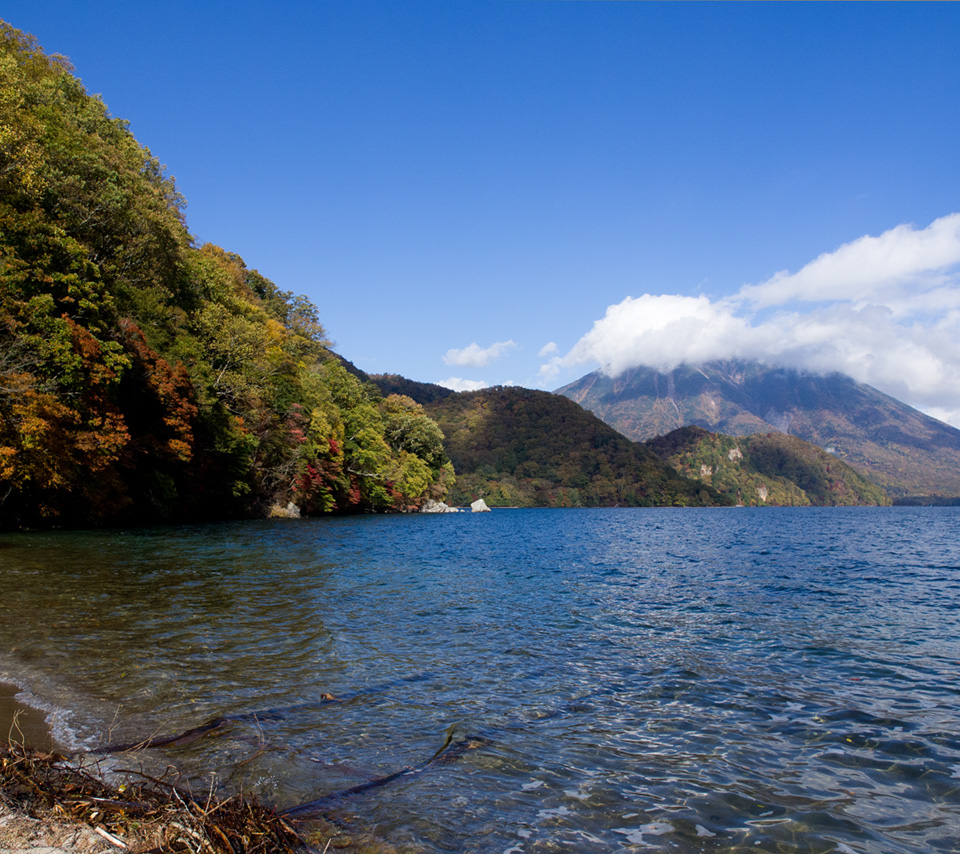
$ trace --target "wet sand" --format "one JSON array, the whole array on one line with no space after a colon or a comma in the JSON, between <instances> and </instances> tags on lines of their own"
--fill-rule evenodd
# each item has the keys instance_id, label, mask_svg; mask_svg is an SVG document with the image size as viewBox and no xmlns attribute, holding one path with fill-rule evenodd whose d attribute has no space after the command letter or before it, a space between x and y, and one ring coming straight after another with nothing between
<instances>
[{"instance_id":1,"label":"wet sand","mask_svg":"<svg viewBox=\"0 0 960 854\"><path fill-rule=\"evenodd\" d=\"M28 747L50 751L56 746L45 718L45 713L18 701L15 696L19 691L18 687L10 683L0 682L0 741L23 744Z\"/></svg>"}]
</instances>

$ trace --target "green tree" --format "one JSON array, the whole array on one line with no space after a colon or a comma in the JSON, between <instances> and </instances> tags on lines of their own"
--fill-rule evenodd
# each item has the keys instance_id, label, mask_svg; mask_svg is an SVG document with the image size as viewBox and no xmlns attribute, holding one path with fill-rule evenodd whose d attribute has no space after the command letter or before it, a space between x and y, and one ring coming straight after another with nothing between
<instances>
[{"instance_id":1,"label":"green tree","mask_svg":"<svg viewBox=\"0 0 960 854\"><path fill-rule=\"evenodd\" d=\"M332 353L316 306L304 297L284 291L234 254L212 245L196 246L185 227L182 197L158 160L134 139L125 122L112 118L100 98L89 96L63 59L45 56L34 40L0 21L0 525L51 520L74 523L263 513L272 503L297 499L308 513L415 508L425 497L441 497L453 479L438 427L412 402L384 402L376 388L350 374Z\"/></svg>"}]
</instances>

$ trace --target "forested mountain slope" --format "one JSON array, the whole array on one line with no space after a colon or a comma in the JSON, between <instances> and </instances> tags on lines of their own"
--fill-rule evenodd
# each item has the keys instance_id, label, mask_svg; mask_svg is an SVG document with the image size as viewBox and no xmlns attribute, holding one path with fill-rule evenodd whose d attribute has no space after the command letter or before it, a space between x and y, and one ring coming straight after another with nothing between
<instances>
[{"instance_id":1,"label":"forested mountain slope","mask_svg":"<svg viewBox=\"0 0 960 854\"><path fill-rule=\"evenodd\" d=\"M445 433L445 448L457 471L456 486L450 491L450 501L464 505L482 496L490 506L711 506L732 503L709 486L682 477L641 444L630 441L573 402L556 394L515 387L500 387L457 393L394 376L371 377L385 393L399 388L423 404Z\"/></svg>"},{"instance_id":2,"label":"forested mountain slope","mask_svg":"<svg viewBox=\"0 0 960 854\"><path fill-rule=\"evenodd\" d=\"M377 374L366 377L377 386L383 395L398 394L407 396L424 405L429 405L457 393L450 389L436 384L415 381L396 374Z\"/></svg>"},{"instance_id":3,"label":"forested mountain slope","mask_svg":"<svg viewBox=\"0 0 960 854\"><path fill-rule=\"evenodd\" d=\"M821 376L749 362L730 361L680 367L665 374L646 368L633 368L614 378L594 372L559 390L629 437L641 442L689 424L732 436L779 431L811 442L846 462L893 495L960 495L960 431L928 416L880 392L841 374Z\"/></svg>"},{"instance_id":4,"label":"forested mountain slope","mask_svg":"<svg viewBox=\"0 0 960 854\"><path fill-rule=\"evenodd\" d=\"M648 441L646 445L683 475L709 485L745 506L791 506L884 505L890 503L890 499L881 488L869 482L851 467L811 443L783 433L760 433L738 438L710 432L696 426L687 426Z\"/></svg>"},{"instance_id":5,"label":"forested mountain slope","mask_svg":"<svg viewBox=\"0 0 960 854\"><path fill-rule=\"evenodd\" d=\"M150 521L261 513L272 504L293 500L308 513L403 508L443 494L452 474L437 427L409 397L382 397L375 387L351 374L331 352L315 306L283 290L247 266L239 256L212 245L196 246L185 226L183 200L155 157L134 139L124 122L111 117L101 99L89 96L63 59L45 56L34 40L0 21L0 525Z\"/></svg>"},{"instance_id":6,"label":"forested mountain slope","mask_svg":"<svg viewBox=\"0 0 960 854\"><path fill-rule=\"evenodd\" d=\"M393 375L370 376L384 394L402 392L428 407L448 437L445 444L458 469L458 487L451 495L462 503L482 495L502 503L571 503L611 503L617 496L598 478L592 492L580 490L572 495L570 486L583 484L583 476L596 471L595 451L615 433L599 420L559 396L517 388L498 388L465 394ZM813 444L779 432L735 438L694 427L684 427L643 444L684 478L702 483L718 493L721 501L749 506L868 505L891 503L886 493L843 462ZM551 459L551 465L538 467L540 478L537 486L531 482L529 460ZM578 467L581 476L574 481L570 467Z\"/></svg>"}]
</instances>

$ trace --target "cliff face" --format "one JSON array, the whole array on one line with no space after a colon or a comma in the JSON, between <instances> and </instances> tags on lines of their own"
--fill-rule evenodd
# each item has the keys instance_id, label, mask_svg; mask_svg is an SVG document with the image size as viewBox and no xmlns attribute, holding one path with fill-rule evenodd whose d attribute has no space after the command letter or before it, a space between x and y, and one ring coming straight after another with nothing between
<instances>
[{"instance_id":1,"label":"cliff face","mask_svg":"<svg viewBox=\"0 0 960 854\"><path fill-rule=\"evenodd\" d=\"M627 436L641 442L690 424L733 437L778 431L811 442L858 470L893 495L960 495L960 432L866 385L839 374L820 376L746 362L717 362L694 367L684 365L667 374L644 368L630 369L614 379L594 372L559 390Z\"/></svg>"}]
</instances>

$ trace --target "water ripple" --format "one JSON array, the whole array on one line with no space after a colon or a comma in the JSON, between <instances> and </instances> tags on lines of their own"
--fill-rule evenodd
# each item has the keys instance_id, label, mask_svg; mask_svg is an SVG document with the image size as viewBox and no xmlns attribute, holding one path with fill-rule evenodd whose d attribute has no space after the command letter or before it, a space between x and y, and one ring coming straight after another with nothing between
<instances>
[{"instance_id":1,"label":"water ripple","mask_svg":"<svg viewBox=\"0 0 960 854\"><path fill-rule=\"evenodd\" d=\"M960 819L960 512L950 508L805 509L752 511L503 511L483 516L393 517L267 522L119 532L35 533L0 537L0 675L19 682L51 710L62 709L78 740L93 744L181 731L219 717L228 719L205 738L144 752L144 762L173 763L199 780L214 770L221 788L252 790L285 807L422 765L450 737L457 748L416 774L404 775L335 806L410 852L640 851L893 852L954 850Z\"/></svg>"}]
</instances>

